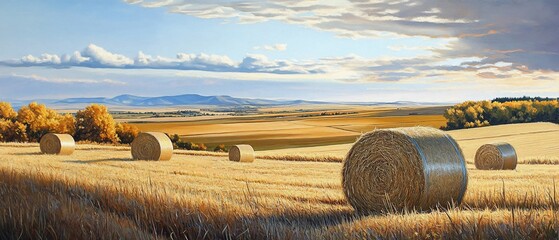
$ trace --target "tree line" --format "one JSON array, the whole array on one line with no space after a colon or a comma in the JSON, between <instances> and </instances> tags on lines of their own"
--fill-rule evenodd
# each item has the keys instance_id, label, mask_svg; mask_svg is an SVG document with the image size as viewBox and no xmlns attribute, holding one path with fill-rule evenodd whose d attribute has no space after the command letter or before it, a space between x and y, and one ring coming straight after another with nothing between
<instances>
[{"instance_id":1,"label":"tree line","mask_svg":"<svg viewBox=\"0 0 559 240\"><path fill-rule=\"evenodd\" d=\"M494 125L513 123L542 122L548 122L559 123L559 102L557 99L547 100L536 100L532 99L526 100L513 100L509 101L467 101L453 106L445 111L444 116L447 121L445 129L449 130L456 129L479 127ZM501 97L501 100L506 99Z\"/></svg>"},{"instance_id":2,"label":"tree line","mask_svg":"<svg viewBox=\"0 0 559 240\"><path fill-rule=\"evenodd\" d=\"M498 102L505 103L503 102L522 101L546 101L559 100L559 98L540 97L534 97L524 96L522 97L501 97L493 99L492 102Z\"/></svg>"},{"instance_id":3,"label":"tree line","mask_svg":"<svg viewBox=\"0 0 559 240\"><path fill-rule=\"evenodd\" d=\"M102 143L122 143L127 144L132 142L139 132L138 127L123 123L116 123L106 107L102 105L93 104L78 112L74 115L70 114L60 114L52 109L48 108L43 104L39 104L34 102L22 107L16 112L12 107L10 103L4 102L0 102L0 141L7 142L38 142L43 135L47 133L54 133L69 134L73 136L76 141L84 141Z\"/></svg>"},{"instance_id":4,"label":"tree line","mask_svg":"<svg viewBox=\"0 0 559 240\"><path fill-rule=\"evenodd\" d=\"M8 102L0 102L0 142L38 142L44 134L51 133L69 134L73 136L76 141L102 143L114 143L130 144L139 133L139 129L135 126L124 123L117 123L104 105L93 104L78 112L74 115L70 114L61 114L52 109L46 107L45 105L34 102L22 107L16 112ZM200 150L207 150L206 145L202 143L198 144L182 140L177 134L170 136L175 149ZM227 151L224 145L220 144L213 149L215 151Z\"/></svg>"}]
</instances>

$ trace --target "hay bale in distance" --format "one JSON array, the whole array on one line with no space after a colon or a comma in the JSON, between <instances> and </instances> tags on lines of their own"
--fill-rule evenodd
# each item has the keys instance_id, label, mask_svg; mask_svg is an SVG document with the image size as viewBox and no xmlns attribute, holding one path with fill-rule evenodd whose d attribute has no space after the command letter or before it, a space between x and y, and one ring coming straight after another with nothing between
<instances>
[{"instance_id":1,"label":"hay bale in distance","mask_svg":"<svg viewBox=\"0 0 559 240\"><path fill-rule=\"evenodd\" d=\"M131 144L131 152L134 160L170 160L172 156L173 152L173 145L171 141L167 135L163 133L159 132L142 132L136 137Z\"/></svg>"},{"instance_id":2,"label":"hay bale in distance","mask_svg":"<svg viewBox=\"0 0 559 240\"><path fill-rule=\"evenodd\" d=\"M484 144L476 151L475 160L475 165L477 169L486 170L514 170L517 165L517 155L515 150L513 146L507 143L500 142L498 143Z\"/></svg>"},{"instance_id":3,"label":"hay bale in distance","mask_svg":"<svg viewBox=\"0 0 559 240\"><path fill-rule=\"evenodd\" d=\"M389 211L422 210L432 209L438 206L447 207L452 203L460 204L467 187L467 172L464 157L462 151L454 139L441 130L425 127L413 127L376 130L364 134L351 148L344 161L342 173L342 184L344 193L349 203L359 212L372 213L377 213Z\"/></svg>"},{"instance_id":4,"label":"hay bale in distance","mask_svg":"<svg viewBox=\"0 0 559 240\"><path fill-rule=\"evenodd\" d=\"M75 148L75 142L72 136L68 134L59 134L49 133L42 136L40 140L40 149L42 153L47 154L70 155L74 152Z\"/></svg>"},{"instance_id":5,"label":"hay bale in distance","mask_svg":"<svg viewBox=\"0 0 559 240\"><path fill-rule=\"evenodd\" d=\"M251 145L234 145L236 146L232 146L229 150L229 159L230 161L243 162L253 162L255 157L255 154L253 149Z\"/></svg>"}]
</instances>

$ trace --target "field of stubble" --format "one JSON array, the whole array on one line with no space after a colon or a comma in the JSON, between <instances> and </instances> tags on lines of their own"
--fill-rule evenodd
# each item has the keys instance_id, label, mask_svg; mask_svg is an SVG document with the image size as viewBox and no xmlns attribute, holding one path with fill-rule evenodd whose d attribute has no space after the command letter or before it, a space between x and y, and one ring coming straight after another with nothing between
<instances>
[{"instance_id":1,"label":"field of stubble","mask_svg":"<svg viewBox=\"0 0 559 240\"><path fill-rule=\"evenodd\" d=\"M91 145L80 145L72 156L49 156L40 154L38 144L0 144L0 229L0 239L45 239L59 238L74 239L185 239L292 239L389 238L537 238L556 238L559 227L557 220L556 180L559 176L559 165L519 164L516 171L477 171L469 164L469 186L462 205L447 211L437 210L429 212L389 213L374 215L358 215L347 203L342 193L340 177L342 164L338 162L287 161L258 159L252 164L229 162L223 154L196 155L192 152L180 151L169 161L160 162L144 161L131 161L129 148ZM547 143L530 145L543 154L554 146ZM473 133L476 129L460 134L482 136L485 132Z\"/></svg>"}]
</instances>

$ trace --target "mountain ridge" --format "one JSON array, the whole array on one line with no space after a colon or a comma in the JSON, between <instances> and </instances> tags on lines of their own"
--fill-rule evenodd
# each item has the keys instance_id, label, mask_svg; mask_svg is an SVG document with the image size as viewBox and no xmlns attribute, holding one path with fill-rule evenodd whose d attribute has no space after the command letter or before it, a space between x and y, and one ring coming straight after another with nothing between
<instances>
[{"instance_id":1,"label":"mountain ridge","mask_svg":"<svg viewBox=\"0 0 559 240\"><path fill-rule=\"evenodd\" d=\"M375 106L389 105L398 106L424 106L429 105L433 106L452 105L453 103L414 102L412 101L374 102L334 102L320 101L298 100L278 100L251 98L238 98L227 95L206 96L197 94L187 94L151 97L140 96L129 94L122 94L111 98L103 97L69 98L57 99L13 100L12 103L15 107L22 106L34 101L50 105L67 106L82 106L88 104L102 104L111 106L128 107L162 107L185 106L210 106L225 107L248 106L271 106L294 105L324 105L329 104L352 105Z\"/></svg>"},{"instance_id":2,"label":"mountain ridge","mask_svg":"<svg viewBox=\"0 0 559 240\"><path fill-rule=\"evenodd\" d=\"M192 105L230 106L240 106L245 105L258 106L281 105L312 104L329 104L329 102L310 101L302 100L275 100L261 99L237 98L226 95L206 96L195 94L187 94L166 96L150 97L145 97L128 94L124 94L111 98L98 97L92 98L67 98L53 102L56 104L68 104L93 103L113 105L130 106L142 107L149 106L169 106Z\"/></svg>"}]
</instances>

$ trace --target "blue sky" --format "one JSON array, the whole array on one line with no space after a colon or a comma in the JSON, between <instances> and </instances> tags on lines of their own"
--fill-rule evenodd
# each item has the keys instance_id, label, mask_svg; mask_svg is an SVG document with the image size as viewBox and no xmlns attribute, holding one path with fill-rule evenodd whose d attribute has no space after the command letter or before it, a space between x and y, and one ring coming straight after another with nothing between
<instances>
[{"instance_id":1,"label":"blue sky","mask_svg":"<svg viewBox=\"0 0 559 240\"><path fill-rule=\"evenodd\" d=\"M558 5L545 0L519 4L501 0L494 1L446 2L405 0L369 3L340 0L332 1L224 1L218 0L196 1L162 0L95 1L91 0L73 1L34 0L28 1L5 0L0 3L0 75L0 99L27 99L108 96L127 94L151 96L191 93L277 99L282 98L337 101L395 101L400 100L446 102L497 97L526 95L559 96L557 35L555 11Z\"/></svg>"}]
</instances>

